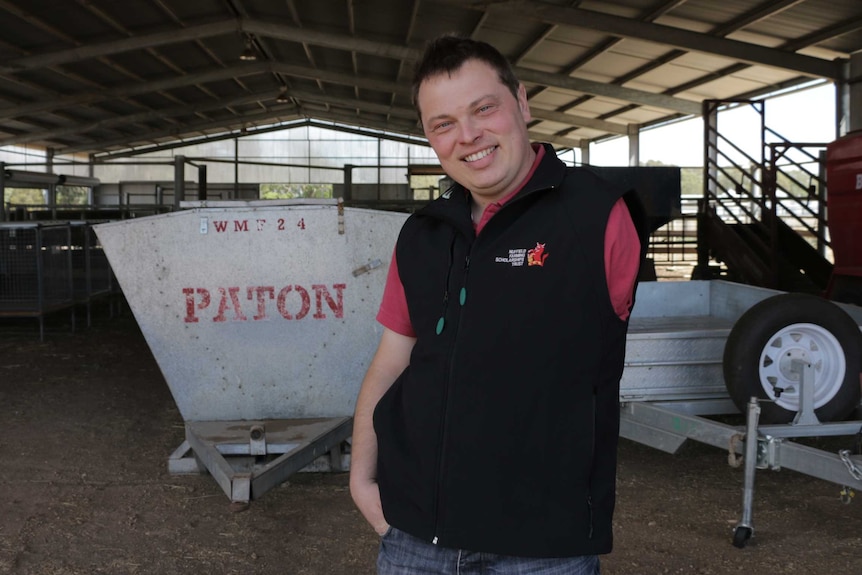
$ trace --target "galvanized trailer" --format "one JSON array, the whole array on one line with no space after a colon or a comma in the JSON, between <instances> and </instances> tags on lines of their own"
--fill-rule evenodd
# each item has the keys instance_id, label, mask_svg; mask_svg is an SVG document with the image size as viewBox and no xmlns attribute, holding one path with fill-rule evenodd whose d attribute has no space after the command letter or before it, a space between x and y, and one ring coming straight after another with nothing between
<instances>
[{"instance_id":1,"label":"galvanized trailer","mask_svg":"<svg viewBox=\"0 0 862 575\"><path fill-rule=\"evenodd\" d=\"M639 287L628 336L625 371L621 383L621 436L674 454L689 439L727 450L732 464L745 464L742 519L734 530L733 543L742 548L753 534L752 516L755 469L791 469L843 486L842 495L849 501L852 491L862 489L862 457L850 449L828 454L790 439L819 436L859 436L862 429L858 407L862 377L862 307L825 301L814 296L787 293L723 281L643 282ZM745 425L729 425L709 416L746 413ZM760 414L764 410L771 422L760 424Z\"/></svg>"},{"instance_id":2,"label":"galvanized trailer","mask_svg":"<svg viewBox=\"0 0 862 575\"><path fill-rule=\"evenodd\" d=\"M233 202L191 202L180 212L98 225L96 230L134 314L172 392L186 425L186 439L167 461L171 473L210 472L233 502L243 506L309 464L339 468L350 461L340 449L351 433L351 415L361 379L382 331L375 318L394 243L407 214L341 207L336 201L295 202ZM838 413L848 414L859 402L862 308L721 281L641 282L630 326L624 375L621 382L622 436L673 453L689 438L746 455L746 483L742 519L733 540L743 546L753 531L751 516L755 467L788 468L862 490L859 455L822 453L788 440L793 437L858 433L862 422L826 422ZM732 426L710 417L749 411L749 425ZM756 417L760 408L779 425L760 425ZM736 385L728 391L728 374Z\"/></svg>"}]
</instances>

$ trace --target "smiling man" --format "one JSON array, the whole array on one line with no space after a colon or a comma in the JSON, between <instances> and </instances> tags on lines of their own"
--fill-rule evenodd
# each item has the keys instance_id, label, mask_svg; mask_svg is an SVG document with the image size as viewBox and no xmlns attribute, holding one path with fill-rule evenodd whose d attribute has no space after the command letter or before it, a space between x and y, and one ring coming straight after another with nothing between
<instances>
[{"instance_id":1,"label":"smiling man","mask_svg":"<svg viewBox=\"0 0 862 575\"><path fill-rule=\"evenodd\" d=\"M355 411L350 485L355 504L380 536L379 575L460 574L597 575L600 571L598 555L611 552L619 410L619 382L623 367L626 334L643 244L627 205L635 197L615 188L588 169L565 167L549 144L530 144L527 127L531 117L526 92L504 57L489 44L455 36L443 36L430 43L416 70L412 94L425 134L455 186L407 220L399 236L377 320L385 327L379 346L362 383Z\"/></svg>"},{"instance_id":2,"label":"smiling man","mask_svg":"<svg viewBox=\"0 0 862 575\"><path fill-rule=\"evenodd\" d=\"M474 201L474 214L480 214L489 203L500 200L524 182L531 169L536 155L530 144L526 128L530 115L524 85L518 84L513 91L499 80L495 69L481 60L467 60L457 70L429 77L422 84L416 96L416 103L420 113L424 131L447 175L470 191ZM452 94L476 94L476 99L469 101L457 101Z\"/></svg>"}]
</instances>

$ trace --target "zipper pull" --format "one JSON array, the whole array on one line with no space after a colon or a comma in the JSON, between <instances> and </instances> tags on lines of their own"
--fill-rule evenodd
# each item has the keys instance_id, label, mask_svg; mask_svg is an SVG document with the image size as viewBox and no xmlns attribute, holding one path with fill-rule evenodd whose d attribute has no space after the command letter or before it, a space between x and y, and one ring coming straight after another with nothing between
<instances>
[{"instance_id":1,"label":"zipper pull","mask_svg":"<svg viewBox=\"0 0 862 575\"><path fill-rule=\"evenodd\" d=\"M432 538L432 543L433 545L437 545L438 543L438 537L436 536L434 536L433 540Z\"/></svg>"},{"instance_id":2,"label":"zipper pull","mask_svg":"<svg viewBox=\"0 0 862 575\"><path fill-rule=\"evenodd\" d=\"M459 293L459 302L462 307L466 302L467 297L467 293L466 286L462 286ZM464 281L465 285L468 275L470 262L470 258L468 254L465 259L465 266Z\"/></svg>"},{"instance_id":3,"label":"zipper pull","mask_svg":"<svg viewBox=\"0 0 862 575\"><path fill-rule=\"evenodd\" d=\"M445 326L445 316L449 295L447 290L444 294L442 315L438 320L435 331L437 336L441 334Z\"/></svg>"}]
</instances>

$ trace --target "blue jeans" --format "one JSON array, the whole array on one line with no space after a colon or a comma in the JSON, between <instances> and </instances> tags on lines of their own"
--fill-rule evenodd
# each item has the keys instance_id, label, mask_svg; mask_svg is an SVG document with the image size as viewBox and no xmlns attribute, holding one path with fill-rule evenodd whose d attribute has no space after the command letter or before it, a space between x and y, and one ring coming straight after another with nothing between
<instances>
[{"instance_id":1,"label":"blue jeans","mask_svg":"<svg viewBox=\"0 0 862 575\"><path fill-rule=\"evenodd\" d=\"M528 558L476 552L440 547L393 528L391 528L381 539L377 563L378 575L600 575L599 556L586 556L563 558Z\"/></svg>"}]
</instances>

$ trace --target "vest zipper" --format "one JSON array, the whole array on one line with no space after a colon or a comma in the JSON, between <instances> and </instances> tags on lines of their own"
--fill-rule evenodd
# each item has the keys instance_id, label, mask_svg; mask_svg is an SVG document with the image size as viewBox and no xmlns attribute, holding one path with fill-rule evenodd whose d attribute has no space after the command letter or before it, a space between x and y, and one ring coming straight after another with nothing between
<instances>
[{"instance_id":1,"label":"vest zipper","mask_svg":"<svg viewBox=\"0 0 862 575\"><path fill-rule=\"evenodd\" d=\"M459 293L459 302L460 306L464 306L466 302L467 296L467 291L466 286L469 272L470 260L470 255L468 254L465 259L464 276L462 282L462 286Z\"/></svg>"},{"instance_id":2,"label":"vest zipper","mask_svg":"<svg viewBox=\"0 0 862 575\"><path fill-rule=\"evenodd\" d=\"M594 518L593 511L592 492L595 468L596 432L597 389L593 386L590 418L591 416L591 441L590 450L588 490L587 497L588 516L589 520L588 539L592 540L594 532Z\"/></svg>"},{"instance_id":3,"label":"vest zipper","mask_svg":"<svg viewBox=\"0 0 862 575\"><path fill-rule=\"evenodd\" d=\"M457 231L453 236L450 243L449 256L449 262L447 266L447 272L445 282L442 309L441 314L437 322L435 330L436 335L440 335L445 328L446 323L445 318L448 306L449 296L449 284L451 276L451 271L453 266L455 241L457 237Z\"/></svg>"},{"instance_id":4,"label":"vest zipper","mask_svg":"<svg viewBox=\"0 0 862 575\"><path fill-rule=\"evenodd\" d=\"M455 345L460 329L461 321L459 321L450 346L450 352L448 376L444 393L444 411L442 415L438 460L436 474L438 487L434 504L434 515L435 519L434 534L431 543L436 546L439 541L439 532L442 521L441 516L443 493L443 478L446 461L446 442L448 437L449 417L451 410L451 388L453 383L452 376L454 363ZM467 273L469 269L470 255L465 256L464 275L459 295L459 306L465 306L467 294L466 285ZM444 314L445 306L448 301L449 280L451 274L447 272L446 295L444 299ZM453 238L450 254L450 273L453 259L455 239ZM439 334L442 328L437 333Z\"/></svg>"}]
</instances>

